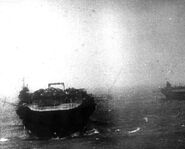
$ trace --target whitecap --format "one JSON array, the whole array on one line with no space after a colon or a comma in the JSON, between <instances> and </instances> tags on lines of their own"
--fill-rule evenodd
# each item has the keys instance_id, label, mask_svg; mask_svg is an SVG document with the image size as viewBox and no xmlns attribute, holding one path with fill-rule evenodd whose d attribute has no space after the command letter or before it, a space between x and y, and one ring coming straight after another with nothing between
<instances>
[{"instance_id":1,"label":"whitecap","mask_svg":"<svg viewBox=\"0 0 185 149\"><path fill-rule=\"evenodd\" d=\"M120 129L116 129L115 132L120 132Z\"/></svg>"},{"instance_id":2,"label":"whitecap","mask_svg":"<svg viewBox=\"0 0 185 149\"><path fill-rule=\"evenodd\" d=\"M5 142L9 140L6 138L0 138L0 142Z\"/></svg>"},{"instance_id":3,"label":"whitecap","mask_svg":"<svg viewBox=\"0 0 185 149\"><path fill-rule=\"evenodd\" d=\"M134 130L130 131L127 132L130 134L135 133L141 129L142 128L138 127Z\"/></svg>"},{"instance_id":4,"label":"whitecap","mask_svg":"<svg viewBox=\"0 0 185 149\"><path fill-rule=\"evenodd\" d=\"M93 128L93 129L86 132L85 135L90 136L90 135L99 134L99 131L97 129Z\"/></svg>"},{"instance_id":5,"label":"whitecap","mask_svg":"<svg viewBox=\"0 0 185 149\"><path fill-rule=\"evenodd\" d=\"M71 137L79 137L80 136L80 132L76 132L72 134L71 133Z\"/></svg>"},{"instance_id":6,"label":"whitecap","mask_svg":"<svg viewBox=\"0 0 185 149\"><path fill-rule=\"evenodd\" d=\"M147 117L142 118L146 121L144 122L148 122L148 117Z\"/></svg>"}]
</instances>

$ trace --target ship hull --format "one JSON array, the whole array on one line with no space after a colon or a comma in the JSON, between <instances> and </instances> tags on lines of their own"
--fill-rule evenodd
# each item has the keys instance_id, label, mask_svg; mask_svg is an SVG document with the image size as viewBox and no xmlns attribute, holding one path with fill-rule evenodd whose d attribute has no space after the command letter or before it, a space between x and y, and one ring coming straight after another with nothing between
<instances>
[{"instance_id":1,"label":"ship hull","mask_svg":"<svg viewBox=\"0 0 185 149\"><path fill-rule=\"evenodd\" d=\"M35 111L24 105L18 107L16 111L21 120L22 120L23 124L30 134L36 136L40 138L63 137L67 136L73 133L78 131L82 131L87 123L90 116L94 111L95 109L95 105L94 103L88 104L84 104L82 103L81 105L75 108L67 110L44 111Z\"/></svg>"},{"instance_id":2,"label":"ship hull","mask_svg":"<svg viewBox=\"0 0 185 149\"><path fill-rule=\"evenodd\" d=\"M185 100L185 91L181 92L183 91L180 92L172 90L174 89L167 90L169 89L163 89L161 92L165 95L166 99L173 100Z\"/></svg>"}]
</instances>

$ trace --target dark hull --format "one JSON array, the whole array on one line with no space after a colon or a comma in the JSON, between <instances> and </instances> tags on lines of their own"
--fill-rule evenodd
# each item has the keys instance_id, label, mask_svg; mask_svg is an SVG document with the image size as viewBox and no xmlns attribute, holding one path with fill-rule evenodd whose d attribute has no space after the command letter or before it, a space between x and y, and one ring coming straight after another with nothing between
<instances>
[{"instance_id":1,"label":"dark hull","mask_svg":"<svg viewBox=\"0 0 185 149\"><path fill-rule=\"evenodd\" d=\"M172 89L162 89L161 92L165 95L166 99L173 100L185 100L185 92L179 91L180 92L176 91L175 91Z\"/></svg>"},{"instance_id":2,"label":"dark hull","mask_svg":"<svg viewBox=\"0 0 185 149\"><path fill-rule=\"evenodd\" d=\"M83 102L80 106L73 109L67 110L46 111L42 112L36 111L31 110L28 106L19 106L16 111L18 115L22 120L23 124L26 128L30 134L34 135L40 138L62 137L63 137L67 136L77 131L79 131L83 130L83 129L87 123L90 115L94 112L95 108L95 104L94 103L88 104L83 104Z\"/></svg>"}]
</instances>

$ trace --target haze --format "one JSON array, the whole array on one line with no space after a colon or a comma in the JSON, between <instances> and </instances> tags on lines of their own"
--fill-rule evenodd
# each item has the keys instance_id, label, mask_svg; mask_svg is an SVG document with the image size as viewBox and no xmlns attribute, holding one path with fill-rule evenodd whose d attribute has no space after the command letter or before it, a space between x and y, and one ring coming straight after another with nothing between
<instances>
[{"instance_id":1,"label":"haze","mask_svg":"<svg viewBox=\"0 0 185 149\"><path fill-rule=\"evenodd\" d=\"M52 82L65 82L68 87L86 88L91 91L96 88L104 88L123 87L141 85L157 85L164 84L166 80L176 83L185 83L184 79L185 73L185 52L184 48L185 32L185 2L182 0L172 1L174 0L135 0L129 1L123 0L73 0L69 1L55 0L0 0L0 95L7 96L16 95L21 88L23 78L31 90L47 87L47 83Z\"/></svg>"}]
</instances>

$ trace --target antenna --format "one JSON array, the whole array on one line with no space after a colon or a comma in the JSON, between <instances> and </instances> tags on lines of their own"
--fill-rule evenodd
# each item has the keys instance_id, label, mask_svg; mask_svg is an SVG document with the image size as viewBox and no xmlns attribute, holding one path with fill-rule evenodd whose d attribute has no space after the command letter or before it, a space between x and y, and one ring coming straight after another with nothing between
<instances>
[{"instance_id":1,"label":"antenna","mask_svg":"<svg viewBox=\"0 0 185 149\"><path fill-rule=\"evenodd\" d=\"M24 76L22 80L23 84L23 87L25 87L25 81Z\"/></svg>"},{"instance_id":2,"label":"antenna","mask_svg":"<svg viewBox=\"0 0 185 149\"><path fill-rule=\"evenodd\" d=\"M113 87L117 81L119 77L122 72L123 68L123 65L122 65L119 71L114 80L112 84L108 89L108 94Z\"/></svg>"}]
</instances>

